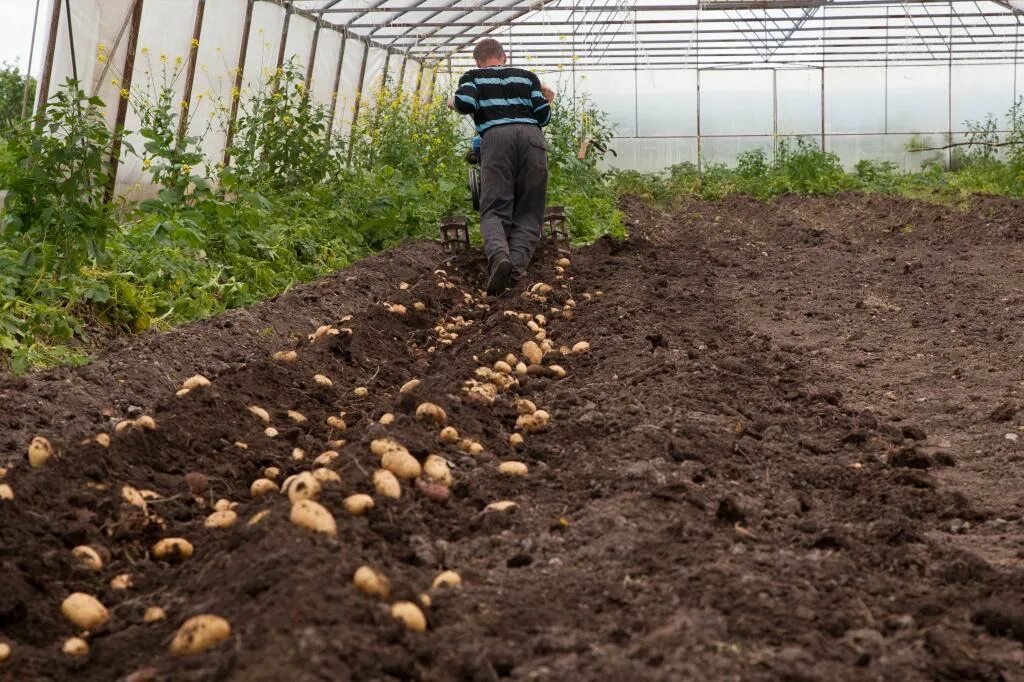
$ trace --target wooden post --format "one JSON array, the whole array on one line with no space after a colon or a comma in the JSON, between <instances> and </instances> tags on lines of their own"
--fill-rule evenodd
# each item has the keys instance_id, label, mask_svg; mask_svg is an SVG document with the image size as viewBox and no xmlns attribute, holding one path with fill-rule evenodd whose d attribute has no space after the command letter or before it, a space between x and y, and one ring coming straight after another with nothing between
<instances>
[{"instance_id":1,"label":"wooden post","mask_svg":"<svg viewBox=\"0 0 1024 682\"><path fill-rule=\"evenodd\" d=\"M370 48L368 44L365 47L359 74L355 96L354 107L352 122L354 127L357 121L362 98L362 91L364 83L367 65Z\"/></svg>"},{"instance_id":2,"label":"wooden post","mask_svg":"<svg viewBox=\"0 0 1024 682\"><path fill-rule=\"evenodd\" d=\"M352 125L349 138L347 161L350 165L352 159L354 148L354 140L356 132L356 128L362 96L362 91L364 83L366 70L370 47L369 44L365 44L357 85L353 110Z\"/></svg>"},{"instance_id":3,"label":"wooden post","mask_svg":"<svg viewBox=\"0 0 1024 682\"><path fill-rule=\"evenodd\" d=\"M125 62L122 79L122 89L131 92L137 46L139 37L141 19L145 0L137 0L132 15L126 51ZM123 129L129 103L127 98L119 96L117 113L115 121L110 163L111 167L109 183L105 194L108 201L112 199L114 194L122 144Z\"/></svg>"},{"instance_id":4,"label":"wooden post","mask_svg":"<svg viewBox=\"0 0 1024 682\"><path fill-rule=\"evenodd\" d=\"M243 82L245 62L247 58L254 4L255 0L248 0L245 15L233 90L231 94L232 98L223 161L225 166L230 163L230 149L232 145L235 125Z\"/></svg>"},{"instance_id":5,"label":"wooden post","mask_svg":"<svg viewBox=\"0 0 1024 682\"><path fill-rule=\"evenodd\" d=\"M192 96L196 69L198 58L199 42L201 38L206 0L198 0L193 32L191 43L183 96L183 102L187 105L181 108L178 133L178 144L180 145L187 132L189 117L192 106Z\"/></svg>"},{"instance_id":6,"label":"wooden post","mask_svg":"<svg viewBox=\"0 0 1024 682\"><path fill-rule=\"evenodd\" d=\"M33 17L33 27L30 45L30 49L26 74L25 84L23 90L21 113L21 118L25 119L27 114L28 100L28 95L32 79L31 75L36 37L37 31L38 17L41 0L36 0L35 11Z\"/></svg>"},{"instance_id":7,"label":"wooden post","mask_svg":"<svg viewBox=\"0 0 1024 682\"><path fill-rule=\"evenodd\" d=\"M45 110L48 97L48 93L52 76L53 65L56 46L57 34L59 30L61 7L61 0L52 0L52 8L46 52L37 95L37 113L41 117Z\"/></svg>"},{"instance_id":8,"label":"wooden post","mask_svg":"<svg viewBox=\"0 0 1024 682\"><path fill-rule=\"evenodd\" d=\"M318 16L316 23L308 60L307 72L305 84L307 94L310 88L316 59L319 37L322 26L322 20Z\"/></svg>"},{"instance_id":9,"label":"wooden post","mask_svg":"<svg viewBox=\"0 0 1024 682\"><path fill-rule=\"evenodd\" d=\"M397 86L400 92L404 85L404 80L406 68L408 60L408 55L407 53L403 55L401 64L397 81Z\"/></svg>"},{"instance_id":10,"label":"wooden post","mask_svg":"<svg viewBox=\"0 0 1024 682\"><path fill-rule=\"evenodd\" d=\"M292 6L290 2L286 2L284 5L285 13L282 28L281 38L279 48L279 52L277 60L277 69L282 69L286 52L286 45L290 22Z\"/></svg>"},{"instance_id":11,"label":"wooden post","mask_svg":"<svg viewBox=\"0 0 1024 682\"><path fill-rule=\"evenodd\" d=\"M332 94L330 110L330 116L328 124L327 137L329 141L332 134L336 114L337 102L338 99L344 59L347 42L347 36L343 31L341 34L341 41Z\"/></svg>"}]
</instances>

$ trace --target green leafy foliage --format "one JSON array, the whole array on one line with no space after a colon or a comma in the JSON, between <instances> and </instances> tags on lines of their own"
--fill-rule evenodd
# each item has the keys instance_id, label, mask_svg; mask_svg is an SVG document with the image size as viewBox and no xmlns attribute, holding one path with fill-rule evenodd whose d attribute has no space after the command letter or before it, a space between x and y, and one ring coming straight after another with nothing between
<instances>
[{"instance_id":1,"label":"green leafy foliage","mask_svg":"<svg viewBox=\"0 0 1024 682\"><path fill-rule=\"evenodd\" d=\"M304 70L292 62L272 74L258 91L242 100L228 167L203 157L200 142L205 131L179 134L188 107L175 100L175 81L181 76L182 62L163 57L155 76L132 91L121 90L138 116L142 145L122 152L138 156L157 193L139 204L123 206L105 200L113 136L102 121L100 100L89 99L71 82L52 98L41 126L22 126L8 156L0 153L0 186L10 187L0 254L0 363L15 371L86 361L96 329L126 333L171 326L256 302L411 237L436 237L439 217L448 214L472 215L466 181L468 168L462 158L472 135L465 122L445 108L443 96L426 102L384 82L364 103L349 135L328 132L329 111L310 101L304 86ZM600 113L580 101L556 106L554 124L548 129L551 151L550 203L566 204L575 236L583 242L623 230L614 195L597 164L611 132ZM580 142L587 137L599 142L583 160L576 157Z\"/></svg>"},{"instance_id":2,"label":"green leafy foliage","mask_svg":"<svg viewBox=\"0 0 1024 682\"><path fill-rule=\"evenodd\" d=\"M693 164L679 164L662 173L615 172L611 177L617 194L636 196L658 203L669 203L678 198L695 196L708 200L718 200L730 194L739 193L766 199L789 193L812 195L830 195L849 190L905 195L909 197L946 202L958 202L978 193L1024 197L1024 101L1023 97L1006 115L1009 131L1000 132L998 123L992 115L979 122L967 121L967 142L952 149L952 161L947 168L942 161L944 150L933 148L927 140L914 135L906 149L920 158L921 170L905 173L895 163L861 160L850 173L844 170L835 154L822 151L814 141L799 138L795 144L781 140L772 159L763 149L741 154L734 168L708 163L701 171Z\"/></svg>"},{"instance_id":3,"label":"green leafy foliage","mask_svg":"<svg viewBox=\"0 0 1024 682\"><path fill-rule=\"evenodd\" d=\"M23 74L16 63L12 64L5 62L0 65L0 138L5 136L23 120L23 104L27 103L27 113L31 113L31 107L34 100L36 84L35 79ZM28 87L27 98L25 93L26 80Z\"/></svg>"},{"instance_id":4,"label":"green leafy foliage","mask_svg":"<svg viewBox=\"0 0 1024 682\"><path fill-rule=\"evenodd\" d=\"M106 200L113 138L103 118L101 100L86 95L75 81L70 80L51 100L43 115L36 125L23 121L8 143L8 159L4 184L8 188L0 230L6 238L24 237L23 262L42 268L73 272L88 258L96 260L102 257L107 234L115 225L112 208Z\"/></svg>"},{"instance_id":5,"label":"green leafy foliage","mask_svg":"<svg viewBox=\"0 0 1024 682\"><path fill-rule=\"evenodd\" d=\"M251 97L242 103L235 128L234 143L230 151L235 165L223 172L222 179L234 186L246 185L259 188L290 189L320 183L338 171L337 147L332 145L327 134L328 113L325 107L311 100L305 86L305 71L292 59L286 63Z\"/></svg>"}]
</instances>

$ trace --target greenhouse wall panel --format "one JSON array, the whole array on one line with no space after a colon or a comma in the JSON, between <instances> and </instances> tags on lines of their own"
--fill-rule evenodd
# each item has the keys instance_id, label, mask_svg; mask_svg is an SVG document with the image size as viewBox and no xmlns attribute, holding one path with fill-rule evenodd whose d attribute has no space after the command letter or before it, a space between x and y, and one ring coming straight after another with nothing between
<instances>
[{"instance_id":1,"label":"greenhouse wall panel","mask_svg":"<svg viewBox=\"0 0 1024 682\"><path fill-rule=\"evenodd\" d=\"M886 75L884 69L842 68L834 68L825 70L825 96L826 132L843 134L850 133L860 134L869 132L882 133L886 131Z\"/></svg>"},{"instance_id":2,"label":"greenhouse wall panel","mask_svg":"<svg viewBox=\"0 0 1024 682\"><path fill-rule=\"evenodd\" d=\"M637 135L636 104L636 80L632 72L616 71L591 71L577 77L577 92L581 95L586 94L596 108L606 113L615 127L618 135L632 137ZM553 78L545 76L544 80L553 81Z\"/></svg>"},{"instance_id":3,"label":"greenhouse wall panel","mask_svg":"<svg viewBox=\"0 0 1024 682\"><path fill-rule=\"evenodd\" d=\"M366 66L361 95L361 108L371 108L376 101L378 93L383 81L383 70L387 56L385 50L370 46Z\"/></svg>"},{"instance_id":4,"label":"greenhouse wall panel","mask_svg":"<svg viewBox=\"0 0 1024 682\"><path fill-rule=\"evenodd\" d=\"M263 2L256 2L254 7L250 32L250 40L244 70L243 91L250 93L263 91L268 80L276 68L285 11L279 5Z\"/></svg>"},{"instance_id":5,"label":"greenhouse wall panel","mask_svg":"<svg viewBox=\"0 0 1024 682\"><path fill-rule=\"evenodd\" d=\"M769 136L749 136L747 137L712 137L703 139L701 143L702 159L704 164L723 164L731 166L735 164L742 153L760 149L766 150L770 156L773 152L773 138Z\"/></svg>"},{"instance_id":6,"label":"greenhouse wall panel","mask_svg":"<svg viewBox=\"0 0 1024 682\"><path fill-rule=\"evenodd\" d=\"M684 136L697 135L697 80L695 71L638 71L636 75L637 105L636 109L637 131L638 136Z\"/></svg>"},{"instance_id":7,"label":"greenhouse wall panel","mask_svg":"<svg viewBox=\"0 0 1024 682\"><path fill-rule=\"evenodd\" d=\"M140 24L137 55L133 77L133 97L145 103L156 102L165 88L172 92L171 101L177 105L177 115L188 115L188 108L183 105L184 100L187 65L190 52L196 4L193 0L147 0ZM130 198L140 198L151 194L148 173L143 172L142 161L138 156L129 154L123 158L118 171L117 181L121 192ZM128 107L125 128L133 132L125 138L127 144L140 150L146 141L139 132L142 122L137 107Z\"/></svg>"},{"instance_id":8,"label":"greenhouse wall panel","mask_svg":"<svg viewBox=\"0 0 1024 682\"><path fill-rule=\"evenodd\" d=\"M941 66L916 66L912 67L889 67L888 72L888 127L886 132L895 133L910 133L948 130L950 125L949 112L949 68Z\"/></svg>"},{"instance_id":9,"label":"greenhouse wall panel","mask_svg":"<svg viewBox=\"0 0 1024 682\"><path fill-rule=\"evenodd\" d=\"M821 127L821 69L780 69L775 71L776 77L777 129L779 135L820 135Z\"/></svg>"},{"instance_id":10,"label":"greenhouse wall panel","mask_svg":"<svg viewBox=\"0 0 1024 682\"><path fill-rule=\"evenodd\" d=\"M1001 129L1008 127L1007 112L1024 90L1020 22L1007 5L990 2L888 3L883 0L840 0L801 7L784 4L737 8L608 7L596 12L512 2L497 9L455 5L445 0L427 10L416 0L382 0L371 5L346 0L254 0L249 30L243 24L249 0L207 0L192 92L187 106L189 134L198 137L211 164L222 158L242 34L249 36L241 98L265 91L278 63L280 42L287 21L284 56L294 60L304 76L315 46L309 93L315 101L328 106L336 96L334 134L348 134L364 65L360 107L372 107L384 74L410 92L420 83L419 97L448 97L461 73L472 66L471 52L478 38L489 34L504 42L513 62L534 70L563 96L585 95L613 124L620 155L604 162L615 167L649 169L689 160L712 163L731 162L744 151L760 148L775 154L778 141L804 137L836 153L848 168L865 158L890 161L904 168L918 168L925 153L907 153L907 145L942 147L963 138L967 124L995 116ZM71 32L65 14L43 7L41 42L48 43L50 18L58 18L48 95L75 73L89 94L97 94L107 103L106 118L113 127L120 101L134 0L70 0ZM185 79L198 0L144 0L132 97L143 101L156 97L165 82L177 101L186 97ZM137 160L128 155L119 168L119 188L130 188L147 180ZM132 131L141 125L134 102L124 123ZM951 162L955 153L947 149L928 153ZM334 26L349 26L344 40ZM136 146L141 139L134 133L126 141ZM335 80L341 54L341 82Z\"/></svg>"},{"instance_id":11,"label":"greenhouse wall panel","mask_svg":"<svg viewBox=\"0 0 1024 682\"><path fill-rule=\"evenodd\" d=\"M680 163L696 163L697 159L696 139L621 138L614 141L611 146L616 155L607 157L605 163L607 167L628 168L648 172L658 171Z\"/></svg>"},{"instance_id":12,"label":"greenhouse wall panel","mask_svg":"<svg viewBox=\"0 0 1024 682\"><path fill-rule=\"evenodd\" d=\"M349 37L346 42L341 81L338 93L338 99L333 130L344 136L351 128L357 91L359 86L358 81L364 53L366 49L364 43Z\"/></svg>"},{"instance_id":13,"label":"greenhouse wall panel","mask_svg":"<svg viewBox=\"0 0 1024 682\"><path fill-rule=\"evenodd\" d=\"M758 134L771 135L773 131L773 100L771 71L762 71L705 70L700 73L702 135L745 135Z\"/></svg>"},{"instance_id":14,"label":"greenhouse wall panel","mask_svg":"<svg viewBox=\"0 0 1024 682\"><path fill-rule=\"evenodd\" d=\"M285 46L285 61L291 60L300 67L304 74L309 64L310 51L315 33L316 23L304 17L294 15L290 18L287 40Z\"/></svg>"},{"instance_id":15,"label":"greenhouse wall panel","mask_svg":"<svg viewBox=\"0 0 1024 682\"><path fill-rule=\"evenodd\" d=\"M972 66L954 65L953 70L953 122L954 130L966 130L966 121L982 122L991 114L997 118L998 126L1004 130L1011 124L1006 116L1015 100L1014 83L1014 71L1012 65L992 66Z\"/></svg>"},{"instance_id":16,"label":"greenhouse wall panel","mask_svg":"<svg viewBox=\"0 0 1024 682\"><path fill-rule=\"evenodd\" d=\"M226 126L229 115L235 80L235 74L244 25L237 17L244 16L246 0L220 0L206 3L197 61L190 114L189 134L202 138L202 148L206 157L215 163L221 161L226 140Z\"/></svg>"},{"instance_id":17,"label":"greenhouse wall panel","mask_svg":"<svg viewBox=\"0 0 1024 682\"><path fill-rule=\"evenodd\" d=\"M319 36L317 52L310 87L310 93L312 98L321 104L329 106L332 98L335 86L335 76L341 49L342 37L339 32L327 29L322 29Z\"/></svg>"}]
</instances>

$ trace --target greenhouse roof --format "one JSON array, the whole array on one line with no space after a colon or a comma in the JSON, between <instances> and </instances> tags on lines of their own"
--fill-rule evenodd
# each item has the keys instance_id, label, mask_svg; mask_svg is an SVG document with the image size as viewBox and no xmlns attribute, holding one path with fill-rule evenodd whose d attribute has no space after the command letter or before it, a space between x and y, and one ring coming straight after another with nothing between
<instances>
[{"instance_id":1,"label":"greenhouse roof","mask_svg":"<svg viewBox=\"0 0 1024 682\"><path fill-rule=\"evenodd\" d=\"M1024 10L1021 0L914 0L902 3L889 0L709 0L698 4L667 0L403 0L297 0L284 6L338 29L425 62L450 59L455 68L469 65L474 42L489 36L502 40L513 61L538 68L613 69L793 67L935 63L995 63L1015 61L1019 54L1020 23Z\"/></svg>"}]
</instances>

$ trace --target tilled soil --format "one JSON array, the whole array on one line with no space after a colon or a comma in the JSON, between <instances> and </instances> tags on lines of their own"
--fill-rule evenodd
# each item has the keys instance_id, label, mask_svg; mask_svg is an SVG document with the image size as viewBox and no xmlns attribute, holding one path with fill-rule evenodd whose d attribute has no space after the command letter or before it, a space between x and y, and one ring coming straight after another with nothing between
<instances>
[{"instance_id":1,"label":"tilled soil","mask_svg":"<svg viewBox=\"0 0 1024 682\"><path fill-rule=\"evenodd\" d=\"M543 253L517 289L495 300L480 296L482 269L472 256L444 265L436 246L414 242L256 307L159 335L128 338L90 366L0 382L1 464L15 499L0 502L0 639L13 647L1 679L338 680L1024 679L1023 539L1020 432L1023 204L982 198L966 210L855 194L837 198L683 203L666 213L631 204L632 238L579 249L560 279L554 252ZM398 501L375 495L375 507L361 517L344 510L347 495L373 492L372 439L395 437L421 460L434 453L449 460L454 478L446 503L430 499L408 480ZM340 483L326 484L318 499L337 519L336 539L290 524L288 496L251 497L250 484L273 465L283 477L316 467L313 458L331 449ZM490 400L479 369L515 353L537 333L509 311L544 316L543 333L553 346L541 365ZM95 595L110 611L109 621L88 634L89 656L75 659L60 651L64 639L82 633L61 616L61 601L75 590ZM175 658L167 649L177 627L200 612L228 619L232 636L203 654ZM449 424L484 448L478 455L439 440L439 425L415 417L424 400L443 406ZM552 415L545 430L524 434L525 450L509 447L521 397ZM389 599L370 598L351 585L355 569L366 563L391 579ZM428 631L410 632L388 614L389 602L423 600ZM166 536L187 538L195 556L174 563L152 559L149 548ZM27 444L36 434L51 438L60 454L35 471L24 461ZM239 521L226 530L203 527L216 499L236 501ZM87 543L106 559L98 573L76 566L70 550ZM189 472L204 473L210 488L194 496L184 482ZM460 573L461 587L430 588L445 568ZM530 466L523 477L498 473L497 464L513 459ZM213 382L176 397L183 380L198 372ZM123 499L125 485L148 492L144 509ZM156 430L115 426L143 414L154 418ZM313 343L307 337L322 324L339 330ZM167 619L147 624L142 615L157 604ZM248 408L265 407L276 436ZM282 349L298 352L294 364L271 359ZM486 508L499 499L518 503L504 512ZM132 576L128 590L109 584L123 573ZM346 429L328 427L327 417L343 415ZM404 394L398 389L415 377L423 383ZM581 340L589 351L562 354ZM109 448L92 439L109 433Z\"/></svg>"}]
</instances>

